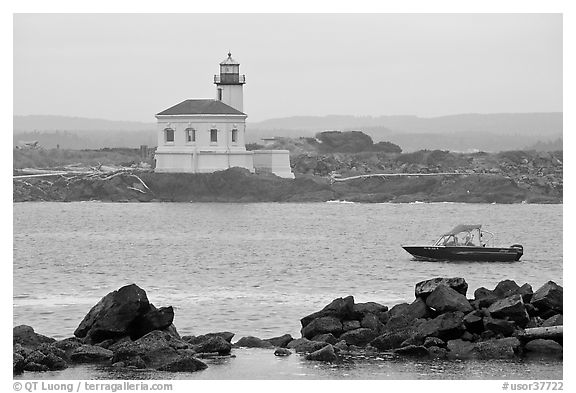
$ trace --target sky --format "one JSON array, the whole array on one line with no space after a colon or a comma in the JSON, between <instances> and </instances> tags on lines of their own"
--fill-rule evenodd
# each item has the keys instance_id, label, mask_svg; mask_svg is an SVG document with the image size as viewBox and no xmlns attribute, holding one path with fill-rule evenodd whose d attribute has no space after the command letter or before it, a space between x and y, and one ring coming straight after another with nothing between
<instances>
[{"instance_id":1,"label":"sky","mask_svg":"<svg viewBox=\"0 0 576 393\"><path fill-rule=\"evenodd\" d=\"M58 115L132 121L155 122L155 114L186 99L197 98L215 98L213 75L219 72L219 63L231 51L246 79L244 90L244 108L250 123L280 117L335 114L364 116L411 115L430 117L463 113L544 112L562 112L562 14L15 14L13 45L13 111L15 115Z\"/></svg>"}]
</instances>

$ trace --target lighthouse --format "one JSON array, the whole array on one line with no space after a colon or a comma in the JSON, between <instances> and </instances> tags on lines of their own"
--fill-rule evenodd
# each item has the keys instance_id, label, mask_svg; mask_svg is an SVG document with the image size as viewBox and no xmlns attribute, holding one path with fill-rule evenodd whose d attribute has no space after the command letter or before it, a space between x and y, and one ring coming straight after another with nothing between
<instances>
[{"instance_id":1,"label":"lighthouse","mask_svg":"<svg viewBox=\"0 0 576 393\"><path fill-rule=\"evenodd\" d=\"M214 75L214 83L217 88L216 95L216 99L224 103L241 112L243 112L243 86L245 83L245 75L240 75L239 70L240 64L231 57L230 51L227 58L220 63L220 75Z\"/></svg>"}]
</instances>

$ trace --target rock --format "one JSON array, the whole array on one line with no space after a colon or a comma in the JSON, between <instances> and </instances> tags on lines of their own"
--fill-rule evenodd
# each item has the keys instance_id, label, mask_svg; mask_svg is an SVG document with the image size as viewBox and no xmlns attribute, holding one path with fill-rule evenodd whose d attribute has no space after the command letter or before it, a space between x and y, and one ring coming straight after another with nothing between
<instances>
[{"instance_id":1,"label":"rock","mask_svg":"<svg viewBox=\"0 0 576 393\"><path fill-rule=\"evenodd\" d=\"M443 285L439 285L430 293L426 299L426 305L441 314L446 312L457 311L461 311L465 313L472 311L473 309L466 297L448 286Z\"/></svg>"},{"instance_id":2,"label":"rock","mask_svg":"<svg viewBox=\"0 0 576 393\"><path fill-rule=\"evenodd\" d=\"M537 308L542 312L549 311L553 311L557 313L563 313L563 288L552 281L549 281L545 284L535 292L531 300L531 304Z\"/></svg>"},{"instance_id":3,"label":"rock","mask_svg":"<svg viewBox=\"0 0 576 393\"><path fill-rule=\"evenodd\" d=\"M479 359L513 359L520 350L520 341L515 337L507 337L509 338L504 338L480 342L475 343L475 351Z\"/></svg>"},{"instance_id":4,"label":"rock","mask_svg":"<svg viewBox=\"0 0 576 393\"><path fill-rule=\"evenodd\" d=\"M45 343L51 343L56 341L55 339L44 336L35 332L33 328L27 325L20 325L13 328L13 344L19 344L23 347L30 348L35 348Z\"/></svg>"},{"instance_id":5,"label":"rock","mask_svg":"<svg viewBox=\"0 0 576 393\"><path fill-rule=\"evenodd\" d=\"M198 344L203 342L210 338L216 337L220 337L226 341L230 343L235 334L230 332L217 332L213 333L208 333L204 335L194 336L185 336L181 339L191 344Z\"/></svg>"},{"instance_id":6,"label":"rock","mask_svg":"<svg viewBox=\"0 0 576 393\"><path fill-rule=\"evenodd\" d=\"M486 288L482 287L475 290L474 295L474 301L478 308L484 308L488 307L496 301L498 300L498 297L490 290Z\"/></svg>"},{"instance_id":7,"label":"rock","mask_svg":"<svg viewBox=\"0 0 576 393\"><path fill-rule=\"evenodd\" d=\"M220 336L214 336L212 337L208 337L204 340L197 344L191 346L193 350L198 353L206 353L215 352L221 355L227 355L231 353L232 344L230 343Z\"/></svg>"},{"instance_id":8,"label":"rock","mask_svg":"<svg viewBox=\"0 0 576 393\"><path fill-rule=\"evenodd\" d=\"M305 360L310 360L330 362L336 361L337 357L332 346L333 345L328 344L322 348L305 356Z\"/></svg>"},{"instance_id":9,"label":"rock","mask_svg":"<svg viewBox=\"0 0 576 393\"><path fill-rule=\"evenodd\" d=\"M64 351L67 357L69 357L72 352L77 348L85 344L79 338L75 337L71 337L61 340L57 341L52 344L55 347Z\"/></svg>"},{"instance_id":10,"label":"rock","mask_svg":"<svg viewBox=\"0 0 576 393\"><path fill-rule=\"evenodd\" d=\"M25 360L23 356L16 352L13 352L13 373L15 374L19 374L23 372L24 371L25 363L26 365Z\"/></svg>"},{"instance_id":11,"label":"rock","mask_svg":"<svg viewBox=\"0 0 576 393\"><path fill-rule=\"evenodd\" d=\"M46 355L41 352L37 350L33 351L26 357L26 362L31 362L41 364L43 364Z\"/></svg>"},{"instance_id":12,"label":"rock","mask_svg":"<svg viewBox=\"0 0 576 393\"><path fill-rule=\"evenodd\" d=\"M436 346L432 346L428 348L429 356L430 357L434 359L445 359L447 358L447 354L448 352L446 348L441 348Z\"/></svg>"},{"instance_id":13,"label":"rock","mask_svg":"<svg viewBox=\"0 0 576 393\"><path fill-rule=\"evenodd\" d=\"M490 315L495 318L506 319L514 321L517 325L522 327L526 325L529 320L529 316L525 308L521 295L516 294L494 302L488 309Z\"/></svg>"},{"instance_id":14,"label":"rock","mask_svg":"<svg viewBox=\"0 0 576 393\"><path fill-rule=\"evenodd\" d=\"M421 358L430 356L427 348L423 346L411 345L407 345L409 346L402 347L394 350L393 352L398 355L404 356L417 357Z\"/></svg>"},{"instance_id":15,"label":"rock","mask_svg":"<svg viewBox=\"0 0 576 393\"><path fill-rule=\"evenodd\" d=\"M361 322L357 320L344 320L346 321L342 321L342 329L344 332L361 328Z\"/></svg>"},{"instance_id":16,"label":"rock","mask_svg":"<svg viewBox=\"0 0 576 393\"><path fill-rule=\"evenodd\" d=\"M353 305L353 312L356 317L361 318L366 314L373 314L377 315L388 311L388 307L375 302L368 302L364 303L358 303Z\"/></svg>"},{"instance_id":17,"label":"rock","mask_svg":"<svg viewBox=\"0 0 576 393\"><path fill-rule=\"evenodd\" d=\"M529 322L526 324L525 328L532 328L539 327L541 326L543 322L542 318L538 317L531 317Z\"/></svg>"},{"instance_id":18,"label":"rock","mask_svg":"<svg viewBox=\"0 0 576 393\"><path fill-rule=\"evenodd\" d=\"M65 369L69 366L68 365L64 359L52 353L48 354L47 353L42 364L46 365L49 369L50 370L61 370Z\"/></svg>"},{"instance_id":19,"label":"rock","mask_svg":"<svg viewBox=\"0 0 576 393\"><path fill-rule=\"evenodd\" d=\"M542 322L541 327L559 326L563 326L563 315L561 314L557 314Z\"/></svg>"},{"instance_id":20,"label":"rock","mask_svg":"<svg viewBox=\"0 0 576 393\"><path fill-rule=\"evenodd\" d=\"M243 337L234 344L236 347L259 348L270 348L275 347L269 342L253 336L245 336L247 337Z\"/></svg>"},{"instance_id":21,"label":"rock","mask_svg":"<svg viewBox=\"0 0 576 393\"><path fill-rule=\"evenodd\" d=\"M180 356L178 350L189 345L175 338L169 334L163 331L155 330L135 341L127 342L120 346L114 351L114 355L112 359L112 363L123 361L128 363L139 355L145 363L147 367L156 368L168 363Z\"/></svg>"},{"instance_id":22,"label":"rock","mask_svg":"<svg viewBox=\"0 0 576 393\"><path fill-rule=\"evenodd\" d=\"M447 355L449 359L472 359L476 357L476 354L474 350L475 346L473 343L459 339L449 340L447 343L448 354Z\"/></svg>"},{"instance_id":23,"label":"rock","mask_svg":"<svg viewBox=\"0 0 576 393\"><path fill-rule=\"evenodd\" d=\"M365 346L377 337L378 335L376 331L366 328L360 328L343 333L340 337L340 340L344 340L348 345Z\"/></svg>"},{"instance_id":24,"label":"rock","mask_svg":"<svg viewBox=\"0 0 576 393\"><path fill-rule=\"evenodd\" d=\"M525 301L525 307L528 314L531 318L535 317L539 317L539 311L535 306L530 303L526 303Z\"/></svg>"},{"instance_id":25,"label":"rock","mask_svg":"<svg viewBox=\"0 0 576 393\"><path fill-rule=\"evenodd\" d=\"M323 342L313 341L303 338L299 338L301 339L296 339L289 343L287 347L290 349L294 349L297 353L313 352L318 350L329 344Z\"/></svg>"},{"instance_id":26,"label":"rock","mask_svg":"<svg viewBox=\"0 0 576 393\"><path fill-rule=\"evenodd\" d=\"M135 340L154 330L161 330L166 329L171 326L174 318L174 311L171 306L158 309L151 304L150 305L150 310L143 315L139 315L131 322L129 334L133 340Z\"/></svg>"},{"instance_id":27,"label":"rock","mask_svg":"<svg viewBox=\"0 0 576 393\"><path fill-rule=\"evenodd\" d=\"M393 307L389 312L389 320L385 326L385 330L388 331L402 330L413 325L413 321L417 319L426 318L430 316L430 312L427 305L425 303L421 298L417 298L413 303L404 305L403 304Z\"/></svg>"},{"instance_id":28,"label":"rock","mask_svg":"<svg viewBox=\"0 0 576 393\"><path fill-rule=\"evenodd\" d=\"M563 357L563 347L554 340L544 339L536 339L530 341L526 344L524 348L528 355L533 355L535 354L540 355L547 355Z\"/></svg>"},{"instance_id":29,"label":"rock","mask_svg":"<svg viewBox=\"0 0 576 393\"><path fill-rule=\"evenodd\" d=\"M86 338L88 342L95 343L103 341L109 338L116 338L128 335L132 335L131 324L137 317L146 313L151 309L145 291L133 284L123 287L104 296L89 312L84 318L74 333L75 337Z\"/></svg>"},{"instance_id":30,"label":"rock","mask_svg":"<svg viewBox=\"0 0 576 393\"><path fill-rule=\"evenodd\" d=\"M327 333L331 333L338 337L342 331L342 324L338 318L330 316L326 316L315 319L308 324L302 328L301 332L303 337L310 339L315 336L319 334Z\"/></svg>"},{"instance_id":31,"label":"rock","mask_svg":"<svg viewBox=\"0 0 576 393\"><path fill-rule=\"evenodd\" d=\"M427 280L417 283L415 287L415 298L421 297L424 301L438 286L446 286L465 296L466 296L468 285L463 278L436 278Z\"/></svg>"},{"instance_id":32,"label":"rock","mask_svg":"<svg viewBox=\"0 0 576 393\"><path fill-rule=\"evenodd\" d=\"M82 345L74 350L70 356L71 360L74 362L82 363L91 362L102 362L107 361L111 359L113 355L112 351L98 346L86 345Z\"/></svg>"},{"instance_id":33,"label":"rock","mask_svg":"<svg viewBox=\"0 0 576 393\"><path fill-rule=\"evenodd\" d=\"M341 340L334 344L333 346L335 350L343 351L347 351L348 350L348 346L346 342L347 341Z\"/></svg>"},{"instance_id":34,"label":"rock","mask_svg":"<svg viewBox=\"0 0 576 393\"><path fill-rule=\"evenodd\" d=\"M293 338L290 334L284 334L284 335L267 339L263 340L270 343L274 346L276 347L285 348L288 344L290 342L294 339Z\"/></svg>"},{"instance_id":35,"label":"rock","mask_svg":"<svg viewBox=\"0 0 576 393\"><path fill-rule=\"evenodd\" d=\"M427 320L417 327L414 332L414 335L422 338L429 337L437 337L446 340L459 338L464 330L464 321L463 323L464 314L459 311L455 312L448 312L440 315L430 320Z\"/></svg>"},{"instance_id":36,"label":"rock","mask_svg":"<svg viewBox=\"0 0 576 393\"><path fill-rule=\"evenodd\" d=\"M476 337L471 333L467 331L464 331L460 338L465 341L469 341L471 342L475 341Z\"/></svg>"},{"instance_id":37,"label":"rock","mask_svg":"<svg viewBox=\"0 0 576 393\"><path fill-rule=\"evenodd\" d=\"M463 321L466 328L469 332L474 333L481 333L484 329L484 324L482 312L476 310L471 312L464 316Z\"/></svg>"},{"instance_id":38,"label":"rock","mask_svg":"<svg viewBox=\"0 0 576 393\"><path fill-rule=\"evenodd\" d=\"M39 372L44 372L49 371L49 368L47 366L33 362L28 362L30 363L26 363L24 367L24 371Z\"/></svg>"},{"instance_id":39,"label":"rock","mask_svg":"<svg viewBox=\"0 0 576 393\"><path fill-rule=\"evenodd\" d=\"M361 327L363 328L367 328L379 334L383 332L385 328L385 326L375 314L370 313L366 313L362 319L361 322Z\"/></svg>"},{"instance_id":40,"label":"rock","mask_svg":"<svg viewBox=\"0 0 576 393\"><path fill-rule=\"evenodd\" d=\"M443 348L446 347L446 343L444 341L437 337L426 337L425 342L424 340L423 346L427 348L434 346Z\"/></svg>"},{"instance_id":41,"label":"rock","mask_svg":"<svg viewBox=\"0 0 576 393\"><path fill-rule=\"evenodd\" d=\"M335 344L338 340L335 336L330 333L324 333L326 334L321 334L316 336L312 338L312 341L316 341L323 342L331 344Z\"/></svg>"},{"instance_id":42,"label":"rock","mask_svg":"<svg viewBox=\"0 0 576 393\"><path fill-rule=\"evenodd\" d=\"M521 287L517 285L515 281L511 280L506 280L499 282L493 291L493 294L499 299L503 299L515 295L520 295L524 302L530 302L533 294L532 288L529 284L525 284Z\"/></svg>"},{"instance_id":43,"label":"rock","mask_svg":"<svg viewBox=\"0 0 576 393\"><path fill-rule=\"evenodd\" d=\"M376 338L370 342L370 345L375 348L382 351L389 350L401 347L401 344L412 335L411 332L405 331L398 331L394 332L388 332L381 335Z\"/></svg>"},{"instance_id":44,"label":"rock","mask_svg":"<svg viewBox=\"0 0 576 393\"><path fill-rule=\"evenodd\" d=\"M338 298L334 300L320 311L309 315L301 319L302 328L304 328L310 323L314 320L321 317L330 316L335 317L338 319L352 319L353 313L354 300L353 296L348 296L344 298Z\"/></svg>"},{"instance_id":45,"label":"rock","mask_svg":"<svg viewBox=\"0 0 576 393\"><path fill-rule=\"evenodd\" d=\"M485 329L492 331L498 334L499 333L505 336L511 336L516 329L514 322L509 321L501 319L497 319L488 317L484 319Z\"/></svg>"},{"instance_id":46,"label":"rock","mask_svg":"<svg viewBox=\"0 0 576 393\"><path fill-rule=\"evenodd\" d=\"M289 349L283 348L277 348L274 353L275 356L288 356L292 354L292 353Z\"/></svg>"},{"instance_id":47,"label":"rock","mask_svg":"<svg viewBox=\"0 0 576 393\"><path fill-rule=\"evenodd\" d=\"M197 359L192 356L187 354L183 354L168 362L157 368L159 371L178 372L194 372L206 369L208 366L203 362Z\"/></svg>"},{"instance_id":48,"label":"rock","mask_svg":"<svg viewBox=\"0 0 576 393\"><path fill-rule=\"evenodd\" d=\"M181 339L180 335L177 330L175 326L172 323L171 325L163 329L160 329L163 331L178 339Z\"/></svg>"}]
</instances>

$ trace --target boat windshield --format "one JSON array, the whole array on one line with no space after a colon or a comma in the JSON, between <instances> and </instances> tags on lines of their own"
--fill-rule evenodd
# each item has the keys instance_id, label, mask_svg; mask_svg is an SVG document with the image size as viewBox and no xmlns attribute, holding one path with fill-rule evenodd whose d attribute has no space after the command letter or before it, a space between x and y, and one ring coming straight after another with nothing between
<instances>
[{"instance_id":1,"label":"boat windshield","mask_svg":"<svg viewBox=\"0 0 576 393\"><path fill-rule=\"evenodd\" d=\"M481 236L481 232L479 228L466 228L457 232L452 231L449 233L443 235L435 244L435 246L456 246L460 247L464 246L477 247L485 245Z\"/></svg>"}]
</instances>

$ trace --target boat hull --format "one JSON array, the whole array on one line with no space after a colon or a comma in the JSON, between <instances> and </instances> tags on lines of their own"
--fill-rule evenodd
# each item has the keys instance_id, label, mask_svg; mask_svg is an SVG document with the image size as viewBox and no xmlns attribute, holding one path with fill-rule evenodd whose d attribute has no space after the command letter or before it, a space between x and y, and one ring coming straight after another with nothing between
<instances>
[{"instance_id":1,"label":"boat hull","mask_svg":"<svg viewBox=\"0 0 576 393\"><path fill-rule=\"evenodd\" d=\"M445 261L473 261L496 262L509 262L518 261L523 254L522 248L510 247L512 248L501 248L458 246L402 246L405 250L411 254L417 259L422 260Z\"/></svg>"}]
</instances>

